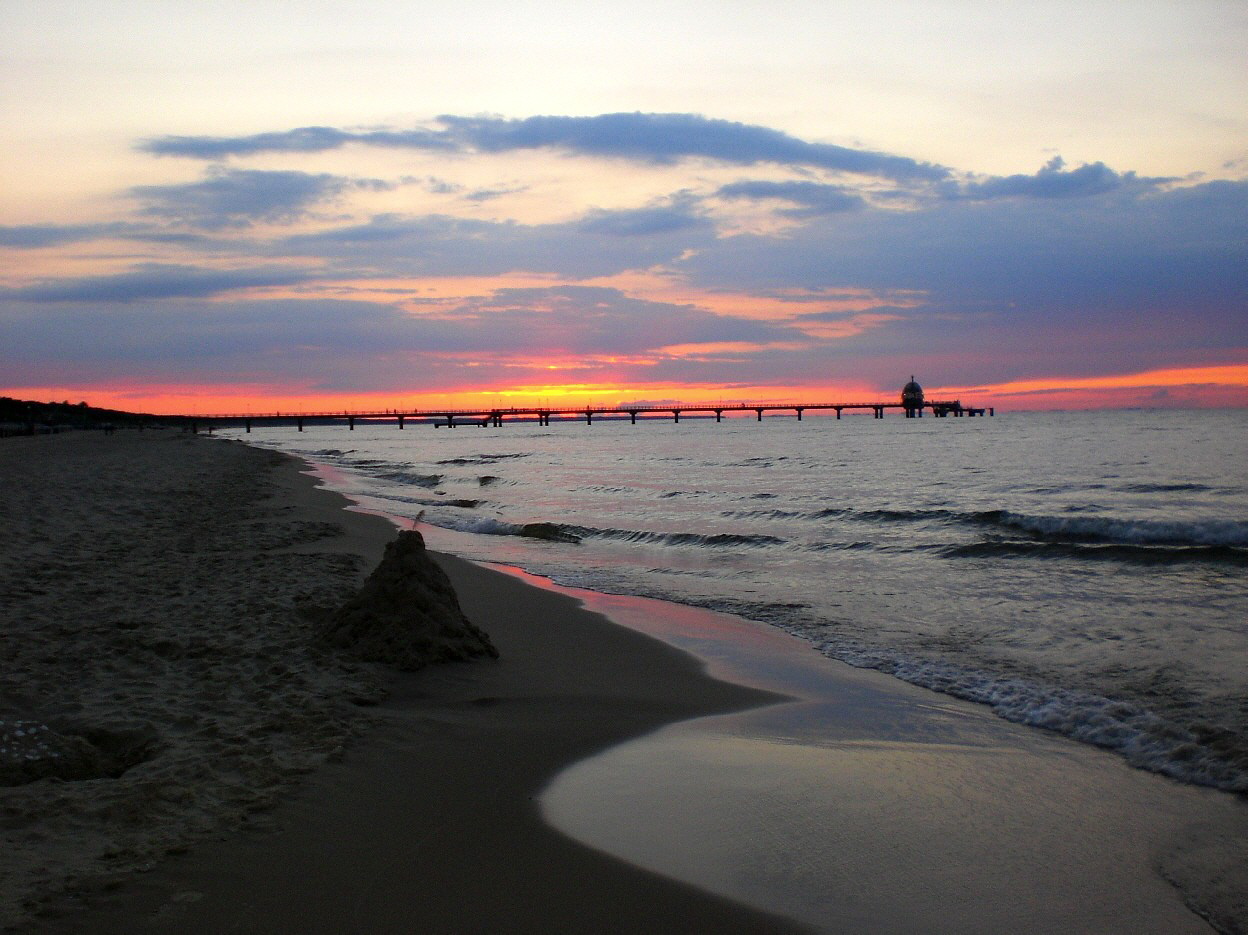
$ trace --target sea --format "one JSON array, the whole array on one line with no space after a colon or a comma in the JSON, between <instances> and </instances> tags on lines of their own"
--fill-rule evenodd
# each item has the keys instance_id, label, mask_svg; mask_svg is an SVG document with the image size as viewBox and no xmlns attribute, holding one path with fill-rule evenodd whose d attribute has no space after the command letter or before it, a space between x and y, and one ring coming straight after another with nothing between
<instances>
[{"instance_id":1,"label":"sea","mask_svg":"<svg viewBox=\"0 0 1248 935\"><path fill-rule=\"evenodd\" d=\"M1009 412L981 418L773 417L652 419L506 423L500 427L367 423L227 429L219 434L301 456L318 465L327 483L367 508L421 524L431 545L475 561L510 565L574 588L660 599L732 613L788 631L829 657L988 706L1001 717L1115 751L1137 767L1228 791L1248 792L1248 409Z\"/></svg>"}]
</instances>

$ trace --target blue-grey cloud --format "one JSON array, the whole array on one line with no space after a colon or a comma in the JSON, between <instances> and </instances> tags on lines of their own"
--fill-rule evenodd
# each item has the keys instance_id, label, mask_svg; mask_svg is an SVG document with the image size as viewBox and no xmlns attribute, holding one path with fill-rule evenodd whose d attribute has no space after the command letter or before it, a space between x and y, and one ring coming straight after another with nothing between
<instances>
[{"instance_id":1,"label":"blue-grey cloud","mask_svg":"<svg viewBox=\"0 0 1248 935\"><path fill-rule=\"evenodd\" d=\"M708 230L711 226L710 220L698 213L695 204L689 199L681 198L670 204L634 209L612 210L594 210L577 223L577 229L585 233L635 237L670 233L697 228Z\"/></svg>"},{"instance_id":2,"label":"blue-grey cloud","mask_svg":"<svg viewBox=\"0 0 1248 935\"><path fill-rule=\"evenodd\" d=\"M1133 172L1119 173L1100 162L1082 165L1072 170L1064 171L1065 163L1061 156L1056 156L1033 175L1018 174L1002 177L990 177L980 181L971 181L960 186L948 182L945 190L949 197L982 200L998 198L1075 198L1105 194L1129 185L1151 188L1163 183L1177 181L1172 178L1141 178Z\"/></svg>"},{"instance_id":3,"label":"blue-grey cloud","mask_svg":"<svg viewBox=\"0 0 1248 935\"><path fill-rule=\"evenodd\" d=\"M236 137L165 136L143 141L139 148L152 154L214 159L268 152L319 152L353 144L426 150L495 153L545 148L585 155L624 159L665 165L689 158L703 158L736 165L771 163L869 175L904 181L931 182L949 178L949 169L903 156L806 141L771 128L690 114L617 113L592 116L537 116L519 119L446 115L437 118L443 129L347 131L323 126Z\"/></svg>"},{"instance_id":4,"label":"blue-grey cloud","mask_svg":"<svg viewBox=\"0 0 1248 935\"><path fill-rule=\"evenodd\" d=\"M562 223L529 225L508 221L491 221L432 215L411 218L393 215L379 215L363 223L285 238L267 247L275 258L290 255L310 256L352 267L376 267L395 275L494 275L519 270L583 279L669 263L687 250L707 247L716 241L715 227L679 204L669 207L616 212L591 212L586 218Z\"/></svg>"},{"instance_id":5,"label":"blue-grey cloud","mask_svg":"<svg viewBox=\"0 0 1248 935\"><path fill-rule=\"evenodd\" d=\"M690 114L615 113L589 117L546 116L512 119L444 115L439 118L452 136L482 152L502 152L525 149L556 148L577 153L669 164L685 158L706 158L739 165L767 163L802 166L912 180L938 180L950 175L947 169L905 157L820 143L811 143L770 128Z\"/></svg>"},{"instance_id":6,"label":"blue-grey cloud","mask_svg":"<svg viewBox=\"0 0 1248 935\"><path fill-rule=\"evenodd\" d=\"M480 188L464 193L463 197L467 201L479 203L503 197L507 195L520 193L526 190L524 186L516 186L514 187Z\"/></svg>"},{"instance_id":7,"label":"blue-grey cloud","mask_svg":"<svg viewBox=\"0 0 1248 935\"><path fill-rule=\"evenodd\" d=\"M1128 186L1093 199L1007 199L938 201L911 211L872 210L818 219L780 238L746 235L721 240L714 249L692 254L672 264L704 288L755 290L805 288L813 291L855 287L881 291L910 289L921 302L893 326L873 330L846 344L863 353L898 354L908 347L944 355L992 347L1005 371L1019 372L1027 361L1044 361L1050 372L1067 372L1084 358L1100 367L1130 369L1200 357L1212 348L1243 347L1248 338L1248 183L1222 181L1176 189L1138 190ZM992 379L967 373L965 380Z\"/></svg>"},{"instance_id":8,"label":"blue-grey cloud","mask_svg":"<svg viewBox=\"0 0 1248 935\"><path fill-rule=\"evenodd\" d=\"M124 273L52 280L24 287L0 290L0 298L41 303L122 303L177 297L206 297L242 289L288 285L306 282L316 275L307 269L287 267L258 267L238 269L212 269L180 265L151 263Z\"/></svg>"},{"instance_id":9,"label":"blue-grey cloud","mask_svg":"<svg viewBox=\"0 0 1248 935\"><path fill-rule=\"evenodd\" d=\"M803 180L775 181L758 180L737 182L722 186L717 193L720 197L731 199L776 200L788 202L798 206L779 210L780 214L792 217L812 217L855 210L864 207L867 202L861 195L842 186L826 184Z\"/></svg>"},{"instance_id":10,"label":"blue-grey cloud","mask_svg":"<svg viewBox=\"0 0 1248 935\"><path fill-rule=\"evenodd\" d=\"M641 300L609 288L563 286L533 289L505 289L415 316L389 304L339 300L201 301L171 300L118 307L105 316L88 307L63 305L38 308L0 301L0 365L16 382L81 379L83 372L113 379L132 375L138 367L146 374L243 382L302 380L315 373L325 389L376 390L410 388L413 369L419 369L423 389L434 390L479 381L485 373L514 380L528 372L539 378L550 354L584 360L585 371L610 365L594 358L652 352L667 345L726 340L764 342L795 337L790 331L768 323L716 315L692 305Z\"/></svg>"},{"instance_id":11,"label":"blue-grey cloud","mask_svg":"<svg viewBox=\"0 0 1248 935\"><path fill-rule=\"evenodd\" d=\"M311 206L335 198L348 189L386 190L394 186L376 179L351 179L326 173L314 174L297 171L248 170L211 167L204 179L191 183L134 187L129 193L144 203L143 214L207 229L247 226L255 222L289 222L305 216Z\"/></svg>"},{"instance_id":12,"label":"blue-grey cloud","mask_svg":"<svg viewBox=\"0 0 1248 935\"><path fill-rule=\"evenodd\" d=\"M232 156L244 156L270 152L312 153L335 149L351 143L388 147L439 150L457 149L457 143L439 131L418 129L408 130L370 130L354 131L328 127L313 126L280 131L234 137L184 136L171 135L148 139L139 144L139 149L152 154L216 160Z\"/></svg>"},{"instance_id":13,"label":"blue-grey cloud","mask_svg":"<svg viewBox=\"0 0 1248 935\"><path fill-rule=\"evenodd\" d=\"M141 226L120 222L69 225L59 224L44 224L0 226L0 247L19 249L35 249L59 246L71 243L84 242L104 238L130 235L142 230Z\"/></svg>"}]
</instances>

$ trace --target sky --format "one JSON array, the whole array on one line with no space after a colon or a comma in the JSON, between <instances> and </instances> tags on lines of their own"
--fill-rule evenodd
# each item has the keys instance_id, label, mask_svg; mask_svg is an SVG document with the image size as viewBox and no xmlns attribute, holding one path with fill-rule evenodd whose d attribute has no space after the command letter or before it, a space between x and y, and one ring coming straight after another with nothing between
<instances>
[{"instance_id":1,"label":"sky","mask_svg":"<svg viewBox=\"0 0 1248 935\"><path fill-rule=\"evenodd\" d=\"M4 0L0 65L0 395L174 413L692 402L833 402L892 399L913 374L931 396L1008 409L1248 406L1248 6L1240 2L941 2L674 0L662 2L315 2L144 0Z\"/></svg>"}]
</instances>

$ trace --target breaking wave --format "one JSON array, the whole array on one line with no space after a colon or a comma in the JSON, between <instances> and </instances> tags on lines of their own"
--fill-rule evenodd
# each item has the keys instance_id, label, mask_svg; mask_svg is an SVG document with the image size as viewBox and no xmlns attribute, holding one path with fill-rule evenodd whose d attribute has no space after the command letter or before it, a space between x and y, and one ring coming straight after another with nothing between
<instances>
[{"instance_id":1,"label":"breaking wave","mask_svg":"<svg viewBox=\"0 0 1248 935\"><path fill-rule=\"evenodd\" d=\"M973 521L981 525L1019 532L1044 540L1134 545L1228 547L1248 547L1248 521L1234 520L1215 520L1193 521L1126 519L1084 516L1034 516L1003 510L995 510L972 514Z\"/></svg>"},{"instance_id":2,"label":"breaking wave","mask_svg":"<svg viewBox=\"0 0 1248 935\"><path fill-rule=\"evenodd\" d=\"M443 474L422 474L398 470L398 471L379 472L376 476L381 479L433 489L442 482Z\"/></svg>"},{"instance_id":3,"label":"breaking wave","mask_svg":"<svg viewBox=\"0 0 1248 935\"><path fill-rule=\"evenodd\" d=\"M1123 562L1167 564L1184 561L1214 562L1248 566L1248 549L1229 546L1185 546L1106 544L1102 543L1007 541L988 541L947 547L940 553L949 558L991 558L996 557L1097 559Z\"/></svg>"},{"instance_id":4,"label":"breaking wave","mask_svg":"<svg viewBox=\"0 0 1248 935\"><path fill-rule=\"evenodd\" d=\"M1248 792L1248 747L1228 730L1205 724L1181 725L1163 718L1139 704L1088 693L1038 684L1024 679L996 676L945 662L889 655L877 650L849 649L831 643L817 644L824 654L859 667L877 669L911 683L990 707L998 715L1013 722L1050 730L1079 741L1115 751L1135 766L1180 780L1234 792Z\"/></svg>"}]
</instances>

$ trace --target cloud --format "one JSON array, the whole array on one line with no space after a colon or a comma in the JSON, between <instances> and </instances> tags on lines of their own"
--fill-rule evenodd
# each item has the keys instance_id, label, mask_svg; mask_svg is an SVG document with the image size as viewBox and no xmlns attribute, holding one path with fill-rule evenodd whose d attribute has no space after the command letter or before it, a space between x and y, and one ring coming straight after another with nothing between
<instances>
[{"instance_id":1,"label":"cloud","mask_svg":"<svg viewBox=\"0 0 1248 935\"><path fill-rule=\"evenodd\" d=\"M305 216L310 206L336 197L350 189L385 190L392 187L389 183L371 179L351 179L326 173L314 174L296 171L243 170L213 166L202 181L183 184L133 187L129 193L144 203L142 213L206 229L247 226L257 222L289 222Z\"/></svg>"},{"instance_id":2,"label":"cloud","mask_svg":"<svg viewBox=\"0 0 1248 935\"><path fill-rule=\"evenodd\" d=\"M685 197L677 197L669 204L622 210L593 210L577 223L576 228L584 233L631 237L670 233L693 229L707 229L712 225L709 220L697 212L695 200Z\"/></svg>"},{"instance_id":3,"label":"cloud","mask_svg":"<svg viewBox=\"0 0 1248 935\"><path fill-rule=\"evenodd\" d=\"M0 290L0 297L28 302L87 302L128 303L137 301L178 297L206 297L241 289L289 285L308 281L315 275L308 270L285 267L260 267L218 270L181 265L152 263L143 265L129 272L117 274L52 280L25 287Z\"/></svg>"},{"instance_id":4,"label":"cloud","mask_svg":"<svg viewBox=\"0 0 1248 935\"><path fill-rule=\"evenodd\" d=\"M1003 177L990 177L982 181L969 182L960 186L950 185L947 192L952 197L980 200L999 198L1072 198L1099 195L1117 190L1127 185L1154 187L1160 183L1177 181L1171 178L1140 178L1133 172L1120 174L1100 162L1082 165L1076 169L1064 171L1065 162L1059 154L1033 175L1014 175Z\"/></svg>"},{"instance_id":5,"label":"cloud","mask_svg":"<svg viewBox=\"0 0 1248 935\"><path fill-rule=\"evenodd\" d=\"M404 131L386 130L351 131L328 127L313 126L237 137L183 136L165 136L148 139L139 144L139 150L154 154L213 160L271 152L313 153L335 149L351 143L389 147L437 150L454 150L457 144L440 131L416 129Z\"/></svg>"},{"instance_id":6,"label":"cloud","mask_svg":"<svg viewBox=\"0 0 1248 935\"><path fill-rule=\"evenodd\" d=\"M562 223L529 225L514 222L471 219L442 215L412 217L378 215L363 223L283 238L268 248L275 257L301 255L386 269L391 275L498 275L513 271L548 273L579 280L669 263L687 251L715 243L715 227L682 205L612 212L590 212L585 218Z\"/></svg>"},{"instance_id":7,"label":"cloud","mask_svg":"<svg viewBox=\"0 0 1248 935\"><path fill-rule=\"evenodd\" d=\"M484 116L443 115L436 119L443 129L349 131L325 127L310 127L238 137L167 136L144 140L138 148L151 154L213 159L269 152L321 152L351 144L436 151L499 153L537 149L552 149L576 154L629 160L654 164L671 164L683 159L700 158L738 165L769 163L877 176L898 181L936 182L952 175L947 168L901 156L802 140L772 128L690 114L658 114L637 112L582 116L536 116L518 119Z\"/></svg>"},{"instance_id":8,"label":"cloud","mask_svg":"<svg viewBox=\"0 0 1248 935\"><path fill-rule=\"evenodd\" d=\"M452 136L481 152L498 152L542 148L555 148L576 153L669 164L684 158L707 158L732 164L772 163L813 167L903 179L939 180L949 175L949 170L910 158L805 141L771 128L689 114L616 113L589 117L538 116L521 119L445 116L439 118Z\"/></svg>"},{"instance_id":9,"label":"cloud","mask_svg":"<svg viewBox=\"0 0 1248 935\"><path fill-rule=\"evenodd\" d=\"M799 180L783 181L743 181L722 186L717 192L718 197L733 199L776 200L789 202L800 207L783 209L778 213L792 217L811 217L861 209L866 203L862 196L841 186Z\"/></svg>"},{"instance_id":10,"label":"cloud","mask_svg":"<svg viewBox=\"0 0 1248 935\"><path fill-rule=\"evenodd\" d=\"M0 247L19 249L37 249L124 235L138 230L136 225L118 222L110 223L67 225L48 224L0 226Z\"/></svg>"},{"instance_id":11,"label":"cloud","mask_svg":"<svg viewBox=\"0 0 1248 935\"><path fill-rule=\"evenodd\" d=\"M661 354L661 347L722 342L762 344L803 339L800 333L771 324L715 314L695 306L637 299L612 288L567 286L503 290L414 315L387 304L348 300L300 299L213 301L174 299L121 306L102 316L92 307L65 305L38 308L12 303L0 303L0 365L17 380L78 378L84 372L120 378L142 372L231 381L301 381L313 372L326 384L358 390L410 388L414 368L428 390L480 380L487 371L514 380L519 375L547 379L546 365L552 358L588 372L610 367L648 370L651 362L636 359Z\"/></svg>"},{"instance_id":12,"label":"cloud","mask_svg":"<svg viewBox=\"0 0 1248 935\"><path fill-rule=\"evenodd\" d=\"M1125 186L1095 199L1040 198L934 201L908 211L869 209L849 215L828 215L781 236L739 235L676 261L672 268L690 278L691 287L754 292L777 289L909 291L922 301L914 308L897 310L898 325L865 333L852 345L856 353L902 353L907 347L938 356L974 352L981 365L1005 373L1043 359L1053 372L1069 372L1073 362L1087 359L1110 369L1198 356L1212 348L1245 346L1244 309L1248 291L1248 182L1219 181L1181 188L1150 190ZM966 381L988 379L967 372Z\"/></svg>"}]
</instances>

